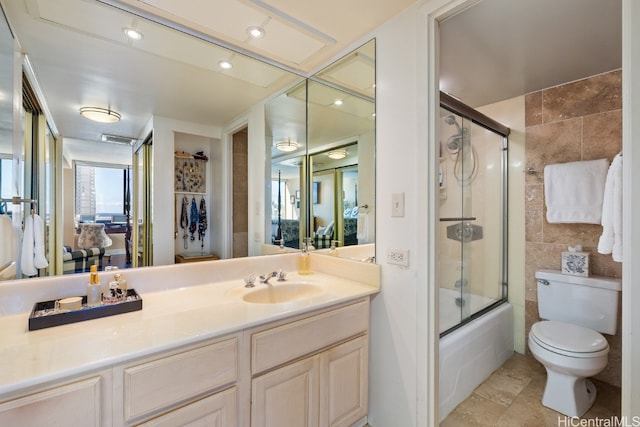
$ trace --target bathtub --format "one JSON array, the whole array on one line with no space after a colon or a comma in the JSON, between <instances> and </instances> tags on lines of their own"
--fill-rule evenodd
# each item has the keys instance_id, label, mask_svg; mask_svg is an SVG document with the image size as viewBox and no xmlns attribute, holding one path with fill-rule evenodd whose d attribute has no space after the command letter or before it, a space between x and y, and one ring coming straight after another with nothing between
<instances>
[{"instance_id":1,"label":"bathtub","mask_svg":"<svg viewBox=\"0 0 640 427\"><path fill-rule=\"evenodd\" d=\"M479 385L497 369L512 355L514 350L513 327L513 308L510 303L505 302L488 312L446 335L439 340L439 417L441 421ZM460 293L447 289L440 289L440 318L443 323L454 321L448 313L456 313L460 310L455 304L455 298ZM472 308L486 306L488 301L481 296L471 295Z\"/></svg>"}]
</instances>

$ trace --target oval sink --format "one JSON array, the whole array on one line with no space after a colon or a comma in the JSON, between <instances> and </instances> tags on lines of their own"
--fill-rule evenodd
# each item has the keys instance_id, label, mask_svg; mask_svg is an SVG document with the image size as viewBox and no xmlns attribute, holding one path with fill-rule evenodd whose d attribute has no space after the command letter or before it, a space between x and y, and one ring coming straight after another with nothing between
<instances>
[{"instance_id":1,"label":"oval sink","mask_svg":"<svg viewBox=\"0 0 640 427\"><path fill-rule=\"evenodd\" d=\"M268 285L252 291L243 296L245 302L266 304L271 303L281 303L305 299L318 295L322 293L322 288L308 283L289 283L285 284L278 284Z\"/></svg>"}]
</instances>

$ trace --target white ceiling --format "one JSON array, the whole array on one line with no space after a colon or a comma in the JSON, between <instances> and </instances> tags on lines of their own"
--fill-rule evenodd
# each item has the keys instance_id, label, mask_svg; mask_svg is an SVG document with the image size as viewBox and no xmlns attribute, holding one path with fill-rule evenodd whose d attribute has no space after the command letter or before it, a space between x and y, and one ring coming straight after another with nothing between
<instances>
[{"instance_id":1,"label":"white ceiling","mask_svg":"<svg viewBox=\"0 0 640 427\"><path fill-rule=\"evenodd\" d=\"M104 162L121 147L102 143L86 148L104 133L138 138L152 114L214 126L222 126L258 102L287 87L363 37L383 22L412 4L414 0L326 0L319 2L292 0L192 0L185 2L166 0L0 0L16 35L33 68L58 131L65 137L65 154L69 159L100 153ZM443 90L459 97L469 105L478 106L618 68L621 64L621 0L484 0L441 23L441 84ZM158 18L190 29L205 39L214 38L282 66L295 74L246 57L114 8L116 4L121 8L152 13ZM109 107L123 114L121 122L109 125L97 125L78 116L78 108L84 105ZM146 35L140 42L130 42L123 36L122 27L136 27ZM266 31L264 39L250 40L245 31L248 25L262 25ZM236 65L231 71L222 71L217 67L219 59L232 59Z\"/></svg>"},{"instance_id":2,"label":"white ceiling","mask_svg":"<svg viewBox=\"0 0 640 427\"><path fill-rule=\"evenodd\" d=\"M468 105L476 107L613 70L621 67L621 0L484 0L479 3L442 22L440 28L441 51L440 56L441 90L459 98Z\"/></svg>"}]
</instances>

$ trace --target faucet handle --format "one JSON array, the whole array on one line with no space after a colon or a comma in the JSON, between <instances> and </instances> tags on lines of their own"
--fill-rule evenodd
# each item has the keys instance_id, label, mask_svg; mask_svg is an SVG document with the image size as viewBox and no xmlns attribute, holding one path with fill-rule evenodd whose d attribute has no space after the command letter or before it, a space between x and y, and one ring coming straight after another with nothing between
<instances>
[{"instance_id":1,"label":"faucet handle","mask_svg":"<svg viewBox=\"0 0 640 427\"><path fill-rule=\"evenodd\" d=\"M250 288L254 287L256 278L254 274L248 274L243 278L245 285L245 287Z\"/></svg>"},{"instance_id":2,"label":"faucet handle","mask_svg":"<svg viewBox=\"0 0 640 427\"><path fill-rule=\"evenodd\" d=\"M286 281L286 272L284 272L281 268L278 272L277 276L277 280L280 281Z\"/></svg>"}]
</instances>

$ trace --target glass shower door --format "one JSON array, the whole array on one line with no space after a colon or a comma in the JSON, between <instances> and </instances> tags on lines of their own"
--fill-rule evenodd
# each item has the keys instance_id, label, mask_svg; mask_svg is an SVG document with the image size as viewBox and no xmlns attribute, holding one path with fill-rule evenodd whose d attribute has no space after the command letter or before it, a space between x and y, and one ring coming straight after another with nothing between
<instances>
[{"instance_id":1,"label":"glass shower door","mask_svg":"<svg viewBox=\"0 0 640 427\"><path fill-rule=\"evenodd\" d=\"M506 158L506 138L471 119L441 107L440 124L440 237L439 243L440 285L440 332L444 333L477 316L496 303L506 299L505 285L506 277L505 243L504 239L506 226L505 204L506 178L505 172Z\"/></svg>"}]
</instances>

